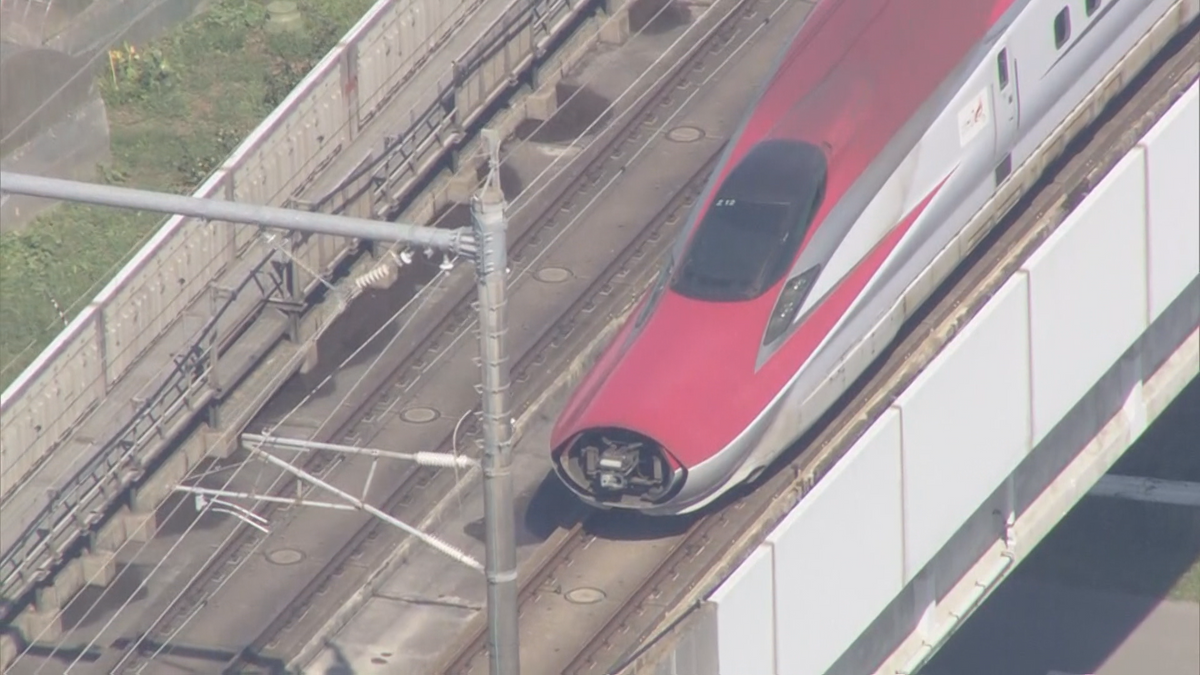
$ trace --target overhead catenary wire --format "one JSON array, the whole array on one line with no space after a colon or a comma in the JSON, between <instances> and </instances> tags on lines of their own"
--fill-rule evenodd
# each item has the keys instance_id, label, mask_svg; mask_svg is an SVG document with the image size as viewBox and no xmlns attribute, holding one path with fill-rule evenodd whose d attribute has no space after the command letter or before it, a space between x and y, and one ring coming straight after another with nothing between
<instances>
[{"instance_id":1,"label":"overhead catenary wire","mask_svg":"<svg viewBox=\"0 0 1200 675\"><path fill-rule=\"evenodd\" d=\"M63 310L64 314L69 315L77 309L79 305L94 294L97 287L104 281L96 281L86 290ZM20 358L30 349L37 345L36 341L32 341L7 363L0 366L0 373L5 372L11 367L11 364L18 363ZM275 201L286 188L286 186L308 167L309 162L306 162L304 167L298 170L292 178L285 182L283 187L272 196L268 201ZM418 97L423 96L439 86L440 78L435 78L432 84L428 84L423 89L418 92ZM145 244L150 238L154 236L155 231L150 231L139 240L132 250L136 250ZM562 105L567 105L578 96L581 90L577 90L569 95ZM434 222L430 224L430 227L437 227L445 218L447 214L444 214ZM121 263L114 263L104 277L111 275L111 272L121 265ZM338 128L338 132L344 131L351 122L347 121ZM652 21L660 15L666 8L665 4L654 16L650 21ZM211 172L210 176L227 169L223 166ZM535 130L539 130L549 121L547 120L542 120ZM536 184L542 173L530 183L530 187ZM614 20L615 17L610 16L605 21L605 25ZM547 169L542 172L543 174L551 168L557 162L557 158ZM381 84L377 91L387 86L387 82ZM453 63L447 70L451 73L454 69ZM640 34L645 28L636 31L635 35ZM615 100L606 110L611 109L615 104ZM524 145L525 141L522 141L518 146ZM518 3L509 6L510 9ZM446 22L444 21L439 27L439 28Z\"/></svg>"},{"instance_id":2,"label":"overhead catenary wire","mask_svg":"<svg viewBox=\"0 0 1200 675\"><path fill-rule=\"evenodd\" d=\"M230 475L230 480L231 480L235 477L231 476ZM400 312L397 312L397 316L400 315ZM124 545L126 544L122 544L122 548L124 548ZM326 378L326 381L328 381L328 378ZM180 507L176 507L177 510ZM172 513L173 515L174 513L174 509ZM114 551L114 555L115 553L117 551ZM169 514L168 517L169 519ZM307 398L306 399L307 401ZM127 545L127 542L126 543ZM144 549L144 546L143 547Z\"/></svg>"},{"instance_id":3,"label":"overhead catenary wire","mask_svg":"<svg viewBox=\"0 0 1200 675\"><path fill-rule=\"evenodd\" d=\"M749 36L727 57L705 78L704 83L708 82L715 76L720 73L732 58L744 48L747 43L765 27L765 22L753 30ZM580 211L566 226L568 228L578 222L583 213L613 185L618 176L614 176ZM667 118L660 126L657 131L661 132L669 124L674 121L682 111L682 105L681 108ZM643 153L653 141L653 136L652 139L644 143L633 156L634 160ZM699 88L686 98L684 105L699 93ZM780 11L782 11L782 7L772 12L767 18L768 20ZM265 539L259 541L261 546L261 544ZM429 367L435 365L431 363ZM458 421L461 423L462 419Z\"/></svg>"},{"instance_id":4,"label":"overhead catenary wire","mask_svg":"<svg viewBox=\"0 0 1200 675\"><path fill-rule=\"evenodd\" d=\"M611 187L612 182L611 180L609 184L605 186L604 190L607 190L610 185ZM522 274L523 273L529 270L529 266L526 266L525 270L522 270ZM571 221L571 223L567 226L569 226L575 223L578 218L577 216L576 220ZM522 195L526 194L528 192L529 188L527 188L526 191L523 192ZM571 144L574 145L579 141L576 141ZM535 183L530 185L530 188L532 188ZM646 145L644 145L642 149L643 150L645 149ZM616 101L614 101L613 105L617 104L616 103ZM586 205L583 210L585 210L587 209ZM318 388L324 384L323 382L322 385L318 385ZM641 150L640 149L638 154L640 154ZM543 175L547 172L543 172L543 174L541 175ZM591 203L592 202L589 202L589 207ZM228 484L229 481L228 480L226 484ZM329 378L326 378L326 382L328 379ZM231 475L231 479L232 481L232 477ZM636 86L636 82L635 85L633 86ZM561 236L561 232L560 235L558 236ZM728 60L729 59L725 60L728 61ZM558 173L554 174L557 175L557 174ZM594 198L593 201L594 203ZM595 142L594 140L593 142ZM544 122L543 123L544 125ZM648 146L648 143L647 144ZM589 145L590 147L590 144ZM553 179L553 176L552 177ZM414 299L415 301L415 298ZM315 392L315 389L314 390Z\"/></svg>"},{"instance_id":5,"label":"overhead catenary wire","mask_svg":"<svg viewBox=\"0 0 1200 675\"><path fill-rule=\"evenodd\" d=\"M329 286L329 282L325 280L323 276L318 275L311 270L307 270L315 277L319 280L323 282L327 286ZM433 85L429 86L426 86L425 90L422 90L421 93L423 95L429 90L435 88L433 87L437 85ZM283 253L295 259L289 251L283 250ZM72 307L78 304L80 300L77 300L72 303ZM94 289L96 285L101 282L97 282L92 285L92 289ZM152 233L151 233L147 235L146 234L146 238L149 238ZM28 351L28 347L26 347L22 352ZM148 387L153 385L151 384L153 383L149 384L148 383ZM301 268L305 266L301 264ZM14 362L9 362L12 363L17 363L13 361ZM7 365L6 363L6 367L7 369ZM116 265L113 266L116 267ZM208 265L205 266L208 267Z\"/></svg>"}]
</instances>

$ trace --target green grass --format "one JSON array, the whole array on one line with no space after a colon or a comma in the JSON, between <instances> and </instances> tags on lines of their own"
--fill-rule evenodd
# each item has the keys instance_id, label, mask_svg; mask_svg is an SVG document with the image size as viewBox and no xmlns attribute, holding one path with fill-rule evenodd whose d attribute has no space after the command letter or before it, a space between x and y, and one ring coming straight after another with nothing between
<instances>
[{"instance_id":1,"label":"green grass","mask_svg":"<svg viewBox=\"0 0 1200 675\"><path fill-rule=\"evenodd\" d=\"M138 60L106 62L97 74L111 129L112 166L99 167L98 179L117 184L190 194L267 115L376 0L297 0L307 27L303 34L280 36L265 33L266 0L213 0L206 10L149 45L133 46ZM21 231L0 235L0 389L9 384L63 328L64 322L79 312L164 220L160 214L63 204L43 214ZM113 50L120 56L130 53L124 47Z\"/></svg>"},{"instance_id":2,"label":"green grass","mask_svg":"<svg viewBox=\"0 0 1200 675\"><path fill-rule=\"evenodd\" d=\"M1174 599L1183 600L1200 603L1200 560L1198 560L1179 579L1175 585L1171 588L1169 595Z\"/></svg>"}]
</instances>

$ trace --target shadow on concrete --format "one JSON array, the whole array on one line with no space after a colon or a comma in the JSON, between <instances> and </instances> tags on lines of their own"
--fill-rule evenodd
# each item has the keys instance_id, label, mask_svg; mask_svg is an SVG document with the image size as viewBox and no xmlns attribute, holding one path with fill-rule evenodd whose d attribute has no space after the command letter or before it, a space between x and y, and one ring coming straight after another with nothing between
<instances>
[{"instance_id":1,"label":"shadow on concrete","mask_svg":"<svg viewBox=\"0 0 1200 675\"><path fill-rule=\"evenodd\" d=\"M315 399L327 398L340 392L334 379L324 382L327 377L341 368L367 364L376 358L401 331L404 321L391 318L414 298L437 274L443 257L437 252L431 261L422 251L414 251L413 261L401 268L394 283L386 289L367 289L349 305L341 318L328 328L317 342L317 363L311 370L294 374L265 406L249 428L258 428L285 415L312 392ZM469 204L446 203L436 211L430 223L441 229L469 228L473 222ZM503 164L500 171L501 186L509 200L521 192L525 184L515 169ZM477 177L481 182L487 173L486 165L478 168ZM381 364L382 369L396 364Z\"/></svg>"},{"instance_id":2,"label":"shadow on concrete","mask_svg":"<svg viewBox=\"0 0 1200 675\"><path fill-rule=\"evenodd\" d=\"M534 488L515 497L516 528L517 547L538 545L545 541L557 530L571 528L585 515L586 509L551 471ZM484 522L481 518L464 525L464 533L482 543L485 537Z\"/></svg>"},{"instance_id":3,"label":"shadow on concrete","mask_svg":"<svg viewBox=\"0 0 1200 675\"><path fill-rule=\"evenodd\" d=\"M239 655L235 651L193 645L136 638L120 638L112 643L113 649L126 650L133 646L134 642L140 639L140 643L136 647L137 652L144 655L173 656L185 659L203 661L218 664L224 664L229 662ZM283 674L287 672L281 664L271 668L271 664L267 664L266 672ZM214 669L206 672L220 672Z\"/></svg>"},{"instance_id":4,"label":"shadow on concrete","mask_svg":"<svg viewBox=\"0 0 1200 675\"><path fill-rule=\"evenodd\" d=\"M567 143L580 137L586 132L593 135L600 133L612 117L611 101L587 87L560 82L556 87L556 97L560 107L547 121L526 119L517 126L513 136L518 140L539 143Z\"/></svg>"},{"instance_id":5,"label":"shadow on concrete","mask_svg":"<svg viewBox=\"0 0 1200 675\"><path fill-rule=\"evenodd\" d=\"M114 579L107 587L88 585L83 587L63 609L61 617L63 628L68 631L89 626L113 614L127 602L135 602L147 598L147 591L141 586L146 576L147 566L135 564L116 563Z\"/></svg>"},{"instance_id":6,"label":"shadow on concrete","mask_svg":"<svg viewBox=\"0 0 1200 675\"><path fill-rule=\"evenodd\" d=\"M1174 629L1168 620L1149 625L1146 618L1175 590L1176 597L1200 598L1194 566L1200 563L1200 512L1192 508L1088 496L1077 505L922 671L922 675L944 675L966 672L976 675L1043 675L1054 670L1069 673L1096 673L1136 630L1165 631L1163 641L1192 639L1200 655L1200 636L1184 625ZM1196 441L1200 434L1200 379L1194 380L1113 468L1113 474L1195 480L1200 461ZM1171 663L1159 663L1147 652L1145 666L1147 672L1170 673ZM1186 574L1189 586L1181 589Z\"/></svg>"},{"instance_id":7,"label":"shadow on concrete","mask_svg":"<svg viewBox=\"0 0 1200 675\"><path fill-rule=\"evenodd\" d=\"M662 34L690 22L691 18L690 12L679 3L672 0L641 0L632 4L629 11L630 32L651 35Z\"/></svg>"},{"instance_id":8,"label":"shadow on concrete","mask_svg":"<svg viewBox=\"0 0 1200 675\"><path fill-rule=\"evenodd\" d=\"M326 645L334 654L335 663L325 670L325 675L355 675L355 671L352 667L342 651L338 646L327 642Z\"/></svg>"},{"instance_id":9,"label":"shadow on concrete","mask_svg":"<svg viewBox=\"0 0 1200 675\"><path fill-rule=\"evenodd\" d=\"M417 252L411 263L401 269L394 283L386 289L367 289L350 304L338 321L334 322L317 341L317 363L311 370L294 373L262 409L250 429L260 428L269 421L281 418L312 393L314 399L326 398L339 393L338 383L332 379L325 381L327 377L344 367L351 367L373 361L399 333L403 322L392 318L438 273L438 263L427 259L421 252Z\"/></svg>"},{"instance_id":10,"label":"shadow on concrete","mask_svg":"<svg viewBox=\"0 0 1200 675\"><path fill-rule=\"evenodd\" d=\"M585 522L584 529L597 538L615 540L639 541L672 537L685 533L703 513L669 517L659 516L650 516L637 512L621 510L593 511Z\"/></svg>"}]
</instances>

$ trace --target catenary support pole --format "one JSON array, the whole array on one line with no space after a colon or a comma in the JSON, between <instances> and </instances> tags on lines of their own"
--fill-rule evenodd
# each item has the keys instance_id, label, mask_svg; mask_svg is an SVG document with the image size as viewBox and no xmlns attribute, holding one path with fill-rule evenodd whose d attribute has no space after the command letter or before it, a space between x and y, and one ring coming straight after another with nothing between
<instances>
[{"instance_id":1,"label":"catenary support pole","mask_svg":"<svg viewBox=\"0 0 1200 675\"><path fill-rule=\"evenodd\" d=\"M489 666L491 675L520 675L513 479L511 474L512 430L508 407L509 367L506 345L506 302L507 254L505 205L499 179L499 137L493 130L484 130L483 135L490 151L490 172L483 187L472 200L472 219L479 253L476 258L480 324L480 343L482 378L482 420L484 447L482 455L485 531Z\"/></svg>"},{"instance_id":2,"label":"catenary support pole","mask_svg":"<svg viewBox=\"0 0 1200 675\"><path fill-rule=\"evenodd\" d=\"M99 205L189 216L211 220L251 224L303 232L335 235L379 241L407 243L419 247L430 247L469 257L474 254L474 242L468 231L439 229L403 223L392 223L361 218L210 199L0 171L0 192Z\"/></svg>"}]
</instances>

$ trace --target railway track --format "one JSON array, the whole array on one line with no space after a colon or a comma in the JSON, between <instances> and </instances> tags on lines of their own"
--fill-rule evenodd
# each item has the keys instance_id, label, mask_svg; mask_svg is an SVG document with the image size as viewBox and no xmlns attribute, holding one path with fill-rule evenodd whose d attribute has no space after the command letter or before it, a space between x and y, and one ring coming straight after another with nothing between
<instances>
[{"instance_id":1,"label":"railway track","mask_svg":"<svg viewBox=\"0 0 1200 675\"><path fill-rule=\"evenodd\" d=\"M517 236L509 254L514 272L539 257L578 208L624 171L630 156L659 132L663 120L679 109L719 58L731 48L731 36L782 5L779 0L727 0L714 6L719 16L705 15L705 34L687 48L685 57L671 67L657 88L611 122L581 167L570 167L570 176L553 189L559 195L535 216L522 218L532 224ZM540 372L559 372L575 357L568 337L586 332L599 332L603 318L626 312L655 275L654 261L665 251L684 215L700 191L716 159L715 154L674 191L667 204L606 267L579 299L572 303L527 352L513 355L514 411L532 406L541 389ZM280 672L309 639L318 619L311 611L316 600L349 596L390 552L409 538L380 520L369 519L243 649L223 664L222 673ZM254 552L267 535L244 526L226 543L141 639L128 640L113 672L140 672L160 654L171 655L171 639L196 615L239 563ZM373 386L365 401L318 440L348 443L366 443L383 429L374 413L395 406L394 391L447 349L473 323L473 285L464 284L457 304L411 355L401 361ZM410 470L383 501L379 508L411 523L449 491L456 479L453 471L423 467ZM341 458L316 452L299 466L316 475L328 473ZM257 513L279 524L301 516L296 511L267 504ZM470 414L457 439L458 448L473 448L480 429ZM275 495L295 494L298 487L295 480L284 480ZM456 446L452 433L438 447L447 454Z\"/></svg>"},{"instance_id":2,"label":"railway track","mask_svg":"<svg viewBox=\"0 0 1200 675\"><path fill-rule=\"evenodd\" d=\"M655 524L666 532L650 546L643 541L607 536L603 532L642 527L634 515L593 512L549 541L521 573L522 672L532 675L604 675L633 672L626 669L675 623L692 610L841 458L872 422L982 307L994 291L1051 233L1080 200L1134 144L1200 72L1200 23L1193 22L1141 71L1092 123L1083 128L1031 188L978 244L875 363L794 448L761 477L754 488L737 491L701 514ZM433 672L448 675L483 675L487 669L484 621L479 616L463 640ZM573 589L618 589L603 610L583 608L569 601ZM589 622L596 627L582 639L573 639L572 623Z\"/></svg>"}]
</instances>

